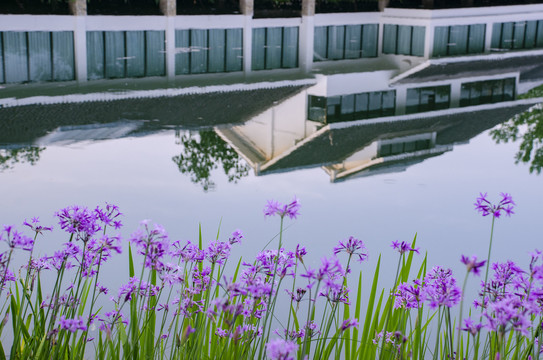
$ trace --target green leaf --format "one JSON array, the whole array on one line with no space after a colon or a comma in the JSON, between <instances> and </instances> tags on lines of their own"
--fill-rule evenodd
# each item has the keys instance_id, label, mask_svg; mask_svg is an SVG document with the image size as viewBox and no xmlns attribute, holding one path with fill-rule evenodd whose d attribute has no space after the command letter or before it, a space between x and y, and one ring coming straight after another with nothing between
<instances>
[{"instance_id":1,"label":"green leaf","mask_svg":"<svg viewBox=\"0 0 543 360\"><path fill-rule=\"evenodd\" d=\"M371 291L370 293L368 306L366 312L363 331L361 339L360 348L362 349L362 353L364 353L364 348L366 348L369 341L369 336L371 321L369 321L372 317L374 304L376 296L378 282L380 269L381 256L380 254L378 260L374 274ZM380 308L380 303L375 315L377 316ZM381 297L384 295L381 293Z\"/></svg>"},{"instance_id":2,"label":"green leaf","mask_svg":"<svg viewBox=\"0 0 543 360\"><path fill-rule=\"evenodd\" d=\"M133 257L130 244L129 245L129 249L128 247L129 253L129 275L130 277L134 277L135 275L134 264Z\"/></svg>"}]
</instances>

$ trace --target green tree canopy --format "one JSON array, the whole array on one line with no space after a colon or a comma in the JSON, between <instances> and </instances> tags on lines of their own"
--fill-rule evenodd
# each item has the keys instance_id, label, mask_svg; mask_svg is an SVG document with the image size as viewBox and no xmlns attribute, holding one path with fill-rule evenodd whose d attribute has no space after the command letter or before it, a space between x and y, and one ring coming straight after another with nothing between
<instances>
[{"instance_id":1,"label":"green tree canopy","mask_svg":"<svg viewBox=\"0 0 543 360\"><path fill-rule=\"evenodd\" d=\"M497 129L492 130L490 134L497 143L520 140L520 147L515 156L516 162L530 163L530 173L535 172L540 175L543 165L543 104L539 104L501 124Z\"/></svg>"},{"instance_id":2,"label":"green tree canopy","mask_svg":"<svg viewBox=\"0 0 543 360\"><path fill-rule=\"evenodd\" d=\"M217 168L220 163L230 182L236 182L243 177L248 175L249 167L229 145L212 130L202 131L198 134L187 133L182 135L178 132L176 133L177 143L183 146L182 153L172 158L173 162L178 166L180 172L184 174L189 174L193 183L200 184L205 192L215 187L215 183L211 179L211 171Z\"/></svg>"}]
</instances>

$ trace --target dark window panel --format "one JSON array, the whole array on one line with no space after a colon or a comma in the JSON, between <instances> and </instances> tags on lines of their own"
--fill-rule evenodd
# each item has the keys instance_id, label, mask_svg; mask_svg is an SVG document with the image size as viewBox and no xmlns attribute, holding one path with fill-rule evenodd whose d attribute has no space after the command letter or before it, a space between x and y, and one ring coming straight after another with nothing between
<instances>
[{"instance_id":1,"label":"dark window panel","mask_svg":"<svg viewBox=\"0 0 543 360\"><path fill-rule=\"evenodd\" d=\"M327 59L327 27L322 26L320 27L315 27L314 34L314 53L313 57L314 61L323 61Z\"/></svg>"},{"instance_id":2,"label":"dark window panel","mask_svg":"<svg viewBox=\"0 0 543 360\"><path fill-rule=\"evenodd\" d=\"M377 57L378 39L378 34L379 30L378 28L378 24L368 24L363 26L362 43L362 57L366 58L369 57Z\"/></svg>"},{"instance_id":3,"label":"dark window panel","mask_svg":"<svg viewBox=\"0 0 543 360\"><path fill-rule=\"evenodd\" d=\"M226 71L243 71L243 29L226 29Z\"/></svg>"},{"instance_id":4,"label":"dark window panel","mask_svg":"<svg viewBox=\"0 0 543 360\"><path fill-rule=\"evenodd\" d=\"M536 41L537 21L527 21L526 24L525 36L525 40L524 45L526 49L530 49L535 47L536 43Z\"/></svg>"},{"instance_id":5,"label":"dark window panel","mask_svg":"<svg viewBox=\"0 0 543 360\"><path fill-rule=\"evenodd\" d=\"M345 26L328 26L328 47L327 51L328 55L328 59L333 60L344 59L345 37Z\"/></svg>"},{"instance_id":6,"label":"dark window panel","mask_svg":"<svg viewBox=\"0 0 543 360\"><path fill-rule=\"evenodd\" d=\"M513 46L511 46L515 49L523 49L524 47L524 39L526 27L526 22L523 21L514 23Z\"/></svg>"},{"instance_id":7,"label":"dark window panel","mask_svg":"<svg viewBox=\"0 0 543 360\"><path fill-rule=\"evenodd\" d=\"M383 30L383 53L388 54L395 54L397 51L397 31L398 25L385 24Z\"/></svg>"},{"instance_id":8,"label":"dark window panel","mask_svg":"<svg viewBox=\"0 0 543 360\"><path fill-rule=\"evenodd\" d=\"M407 55L411 55L411 44L412 26L399 25L398 28L398 33L397 54Z\"/></svg>"},{"instance_id":9,"label":"dark window panel","mask_svg":"<svg viewBox=\"0 0 543 360\"><path fill-rule=\"evenodd\" d=\"M362 58L362 25L347 25L345 32L345 58L349 59Z\"/></svg>"},{"instance_id":10,"label":"dark window panel","mask_svg":"<svg viewBox=\"0 0 543 360\"><path fill-rule=\"evenodd\" d=\"M105 78L120 78L125 77L125 39L124 32L120 31L105 31Z\"/></svg>"},{"instance_id":11,"label":"dark window panel","mask_svg":"<svg viewBox=\"0 0 543 360\"><path fill-rule=\"evenodd\" d=\"M415 26L413 27L412 38L412 47L411 51L413 56L424 56L425 33L425 27L419 26Z\"/></svg>"},{"instance_id":12,"label":"dark window panel","mask_svg":"<svg viewBox=\"0 0 543 360\"><path fill-rule=\"evenodd\" d=\"M28 32L28 47L29 69L29 81L48 81L52 80L52 57L51 50L52 46L51 41L51 32Z\"/></svg>"},{"instance_id":13,"label":"dark window panel","mask_svg":"<svg viewBox=\"0 0 543 360\"><path fill-rule=\"evenodd\" d=\"M3 32L4 58L5 82L8 83L25 82L29 80L28 75L28 66L27 49L26 32Z\"/></svg>"},{"instance_id":14,"label":"dark window panel","mask_svg":"<svg viewBox=\"0 0 543 360\"><path fill-rule=\"evenodd\" d=\"M207 30L192 29L190 33L190 72L194 74L202 73L206 73L208 70L208 41L207 36L208 34Z\"/></svg>"},{"instance_id":15,"label":"dark window panel","mask_svg":"<svg viewBox=\"0 0 543 360\"><path fill-rule=\"evenodd\" d=\"M283 50L282 61L282 68L294 68L298 67L298 27L287 27L283 29L283 41L282 46Z\"/></svg>"},{"instance_id":16,"label":"dark window panel","mask_svg":"<svg viewBox=\"0 0 543 360\"><path fill-rule=\"evenodd\" d=\"M175 33L175 75L190 74L190 30L176 30Z\"/></svg>"},{"instance_id":17,"label":"dark window panel","mask_svg":"<svg viewBox=\"0 0 543 360\"><path fill-rule=\"evenodd\" d=\"M451 26L450 30L449 41L449 47L448 51L449 55L459 55L467 53L468 45L468 31L469 27L466 25L459 25L457 26Z\"/></svg>"},{"instance_id":18,"label":"dark window panel","mask_svg":"<svg viewBox=\"0 0 543 360\"><path fill-rule=\"evenodd\" d=\"M66 81L75 79L75 64L74 47L73 32L65 31L61 32L53 32L52 37L53 69L53 80L58 81Z\"/></svg>"},{"instance_id":19,"label":"dark window panel","mask_svg":"<svg viewBox=\"0 0 543 360\"><path fill-rule=\"evenodd\" d=\"M500 47L502 49L511 49L513 45L513 35L514 23L510 22L508 23L503 23L502 26L502 34L501 38Z\"/></svg>"},{"instance_id":20,"label":"dark window panel","mask_svg":"<svg viewBox=\"0 0 543 360\"><path fill-rule=\"evenodd\" d=\"M104 48L104 33L100 31L92 31L86 33L87 47L87 73L88 79L101 79L105 77Z\"/></svg>"},{"instance_id":21,"label":"dark window panel","mask_svg":"<svg viewBox=\"0 0 543 360\"><path fill-rule=\"evenodd\" d=\"M209 32L209 65L208 72L212 73L217 72L224 72L226 60L225 59L226 51L225 47L226 39L226 31L223 29L210 29Z\"/></svg>"},{"instance_id":22,"label":"dark window panel","mask_svg":"<svg viewBox=\"0 0 543 360\"><path fill-rule=\"evenodd\" d=\"M469 28L468 49L468 53L472 54L475 53L484 53L485 41L486 24L477 24L475 25L470 25Z\"/></svg>"},{"instance_id":23,"label":"dark window panel","mask_svg":"<svg viewBox=\"0 0 543 360\"><path fill-rule=\"evenodd\" d=\"M446 56L447 55L449 31L449 27L436 27L434 33L434 41L433 56L436 57Z\"/></svg>"},{"instance_id":24,"label":"dark window panel","mask_svg":"<svg viewBox=\"0 0 543 360\"><path fill-rule=\"evenodd\" d=\"M3 46L3 42L2 38L3 38L2 32L0 32L0 83L4 83L5 82L4 71L4 65Z\"/></svg>"},{"instance_id":25,"label":"dark window panel","mask_svg":"<svg viewBox=\"0 0 543 360\"><path fill-rule=\"evenodd\" d=\"M282 28L267 28L266 37L266 69L274 69L281 68L282 60Z\"/></svg>"},{"instance_id":26,"label":"dark window panel","mask_svg":"<svg viewBox=\"0 0 543 360\"><path fill-rule=\"evenodd\" d=\"M146 41L146 76L161 76L165 75L165 31L145 31Z\"/></svg>"},{"instance_id":27,"label":"dark window panel","mask_svg":"<svg viewBox=\"0 0 543 360\"><path fill-rule=\"evenodd\" d=\"M501 41L502 27L502 23L494 23L492 29L491 44L491 48L493 49L497 49L501 48Z\"/></svg>"},{"instance_id":28,"label":"dark window panel","mask_svg":"<svg viewBox=\"0 0 543 360\"><path fill-rule=\"evenodd\" d=\"M252 70L260 70L265 69L266 49L266 28L257 28L253 30L252 45Z\"/></svg>"},{"instance_id":29,"label":"dark window panel","mask_svg":"<svg viewBox=\"0 0 543 360\"><path fill-rule=\"evenodd\" d=\"M145 31L126 31L126 73L127 77L140 77L145 76Z\"/></svg>"}]
</instances>

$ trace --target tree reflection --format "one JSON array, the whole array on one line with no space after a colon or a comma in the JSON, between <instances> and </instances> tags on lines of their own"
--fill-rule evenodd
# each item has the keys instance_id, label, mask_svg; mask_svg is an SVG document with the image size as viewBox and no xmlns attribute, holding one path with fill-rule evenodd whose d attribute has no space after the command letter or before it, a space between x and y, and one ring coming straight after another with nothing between
<instances>
[{"instance_id":1,"label":"tree reflection","mask_svg":"<svg viewBox=\"0 0 543 360\"><path fill-rule=\"evenodd\" d=\"M43 150L45 150L45 147L23 147L25 148L5 149L0 149L0 171L11 169L18 163L28 163L31 165L35 165L38 161L40 159L40 155Z\"/></svg>"},{"instance_id":2,"label":"tree reflection","mask_svg":"<svg viewBox=\"0 0 543 360\"><path fill-rule=\"evenodd\" d=\"M515 141L521 138L520 148L515 156L517 164L520 162L527 163L531 162L530 167L530 173L536 172L540 175L543 165L543 104L539 104L524 112L515 116L490 133L493 139L498 143L502 142Z\"/></svg>"},{"instance_id":3,"label":"tree reflection","mask_svg":"<svg viewBox=\"0 0 543 360\"><path fill-rule=\"evenodd\" d=\"M239 156L234 149L233 149L212 130L200 131L199 134L186 133L181 136L179 131L176 132L177 144L183 145L182 153L172 158L178 167L180 172L184 174L189 174L193 183L200 184L205 192L214 189L215 184L211 179L211 171L217 168L220 162L229 182L236 182L243 177L248 175L249 167Z\"/></svg>"}]
</instances>

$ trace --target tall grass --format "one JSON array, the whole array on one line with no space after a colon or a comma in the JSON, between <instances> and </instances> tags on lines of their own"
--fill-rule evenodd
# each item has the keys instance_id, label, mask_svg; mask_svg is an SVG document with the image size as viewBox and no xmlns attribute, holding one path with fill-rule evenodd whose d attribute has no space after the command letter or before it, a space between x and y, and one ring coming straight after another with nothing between
<instances>
[{"instance_id":1,"label":"tall grass","mask_svg":"<svg viewBox=\"0 0 543 360\"><path fill-rule=\"evenodd\" d=\"M51 255L36 257L33 250L35 241L51 232L53 228L40 226L37 218L24 224L32 237L6 225L0 235L8 249L0 256L1 296L1 330L4 334L0 347L0 359L284 359L493 359L540 359L543 301L543 260L541 252L535 250L525 270L510 261L489 265L474 309L463 296L469 279L478 274L487 261L463 256L461 260L466 266L463 284L458 284L450 269L439 266L430 268L416 245L416 235L412 242L395 241L390 245L397 255L394 278L380 279L382 264L380 255L374 269L364 268L368 254L362 241L352 237L339 242L315 269L303 262L308 250L298 245L288 250L284 224L299 217L300 203L295 199L286 205L270 200L264 210L265 215L279 218L279 233L252 261L230 259L231 248L244 240L240 230L223 239L219 231L215 240L204 245L201 228L196 242L172 242L164 228L146 221L127 238L129 279L114 292L101 285L103 264L121 253L121 236L109 234L122 228L118 207L109 204L92 210L75 206L56 212L61 229L67 232L69 241ZM512 198L504 193L502 201L494 206L481 194L475 206L484 215L492 215L491 234L501 213L512 214ZM13 253L28 251L28 259L16 274L11 270ZM354 262L362 263L362 271L353 273ZM383 283L391 285L386 290L379 286ZM458 322L453 316L459 310Z\"/></svg>"}]
</instances>

